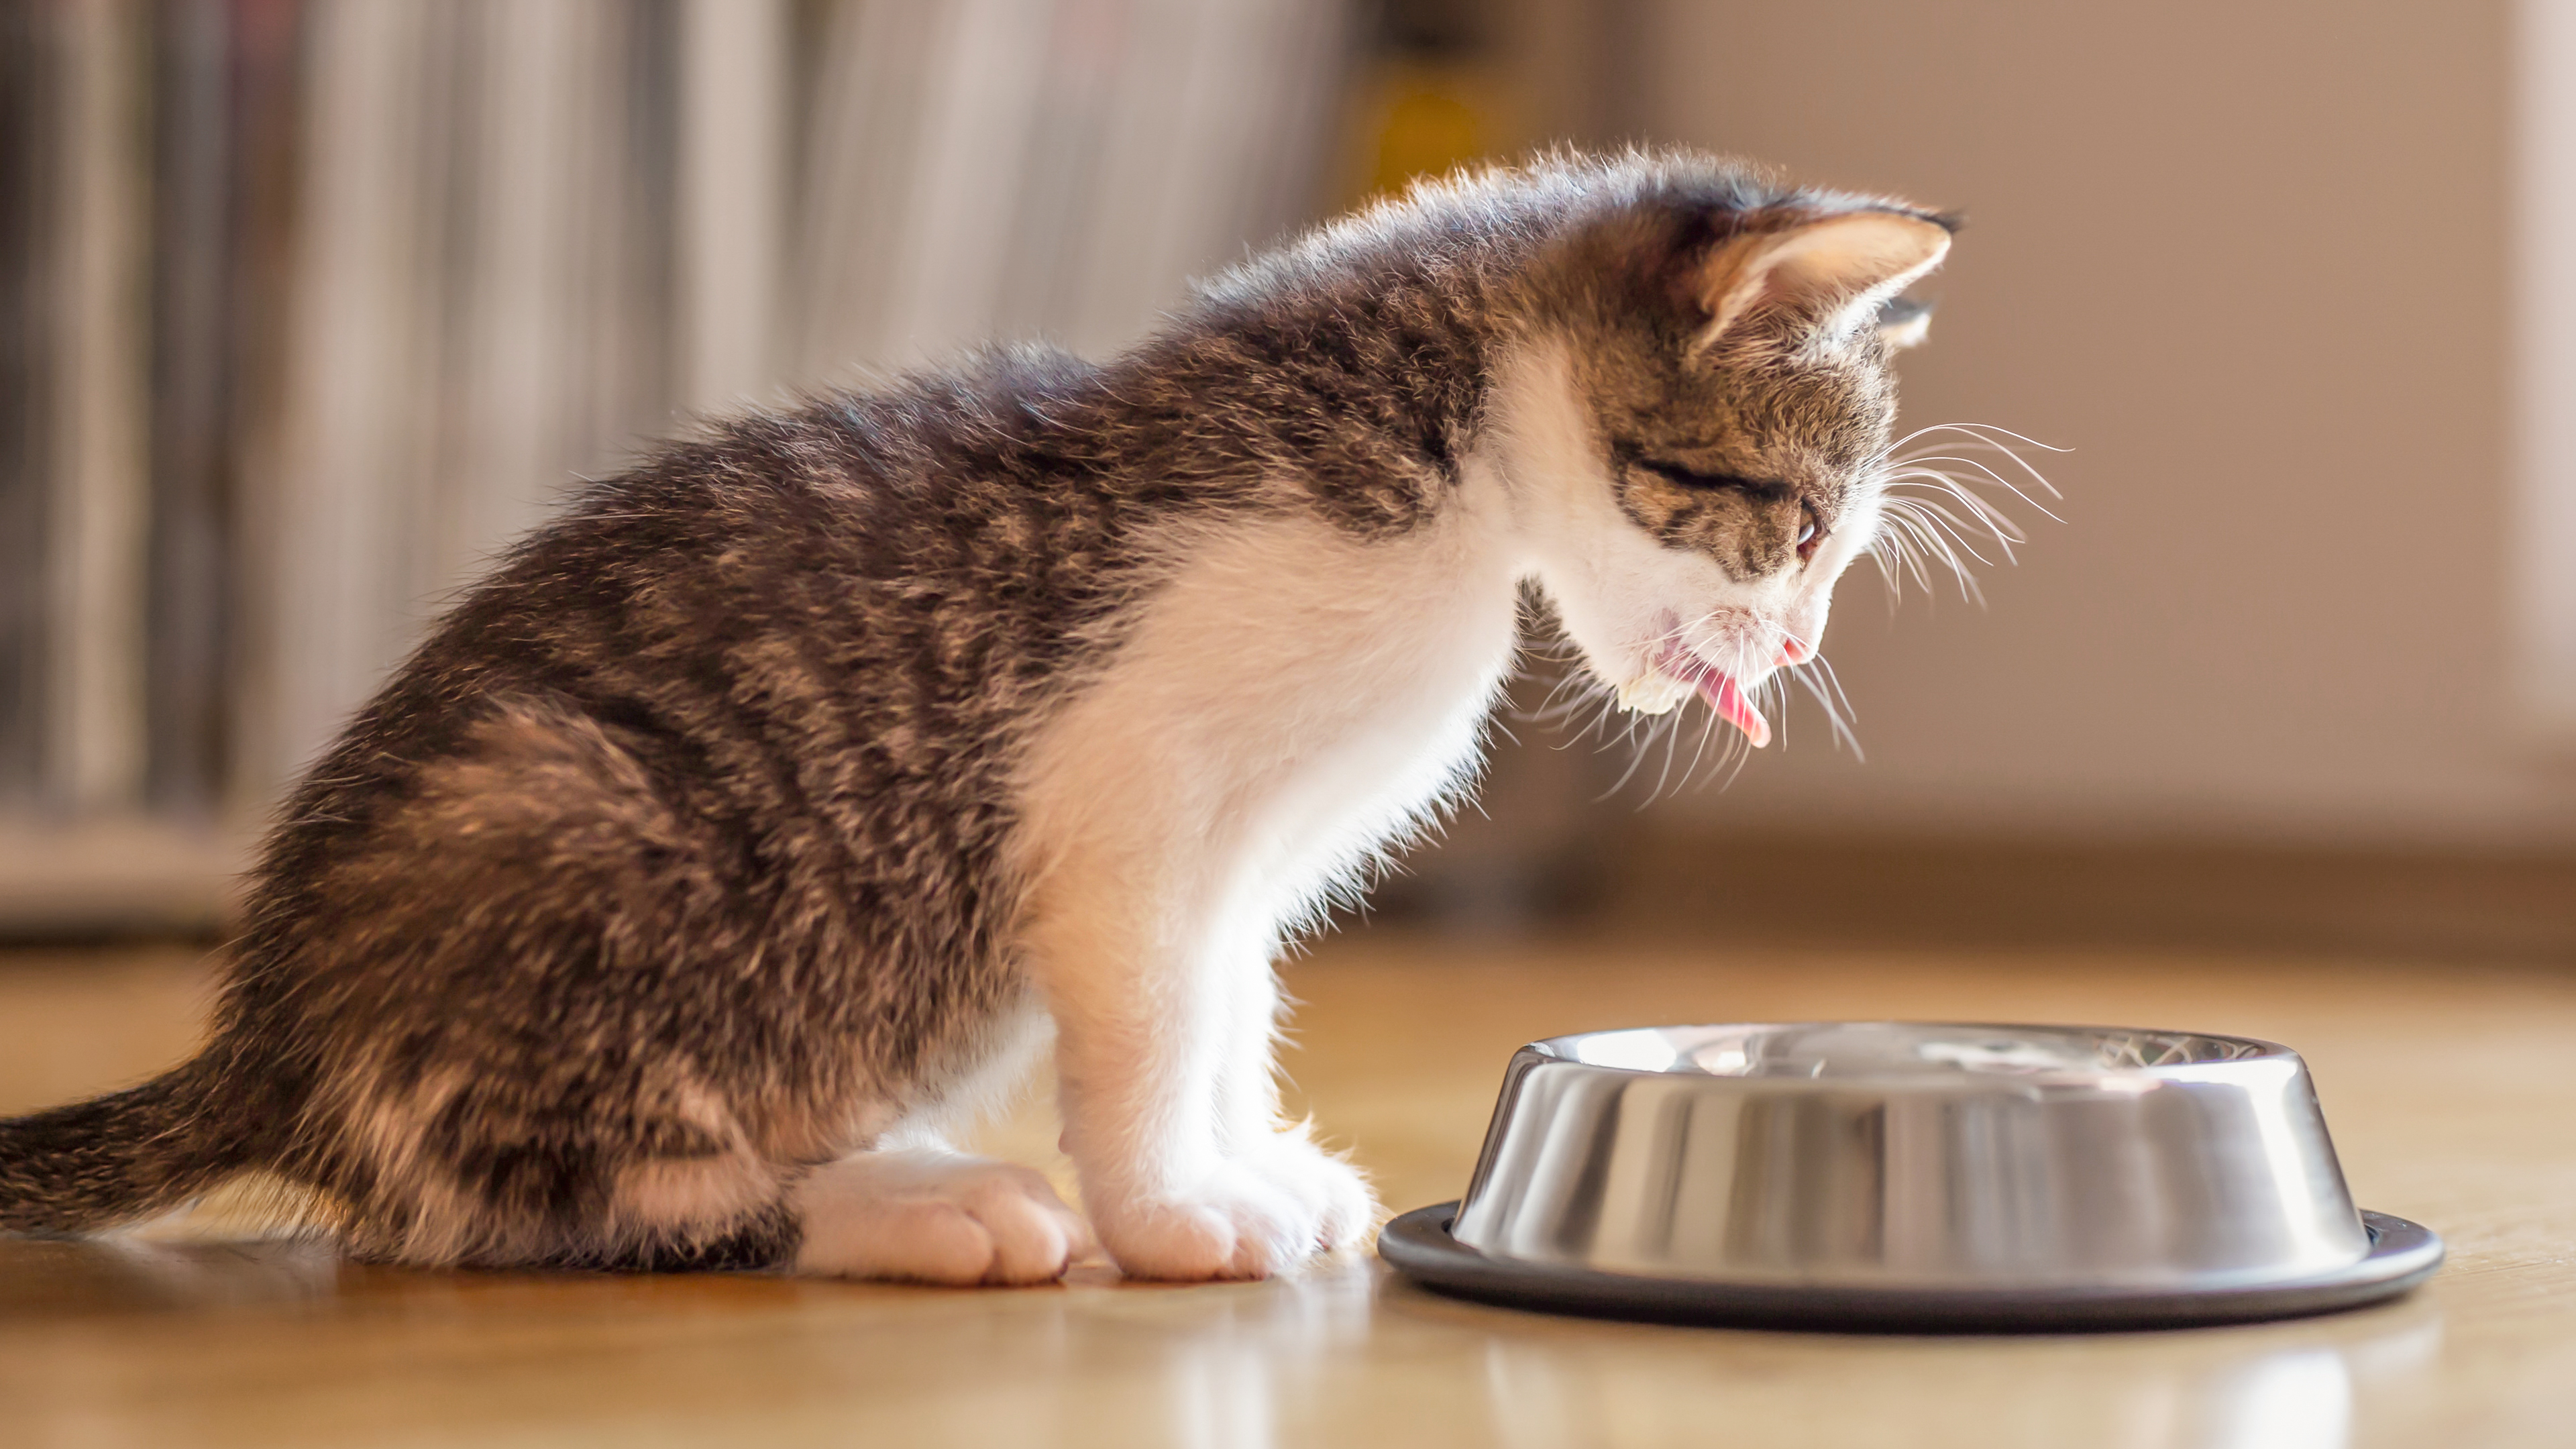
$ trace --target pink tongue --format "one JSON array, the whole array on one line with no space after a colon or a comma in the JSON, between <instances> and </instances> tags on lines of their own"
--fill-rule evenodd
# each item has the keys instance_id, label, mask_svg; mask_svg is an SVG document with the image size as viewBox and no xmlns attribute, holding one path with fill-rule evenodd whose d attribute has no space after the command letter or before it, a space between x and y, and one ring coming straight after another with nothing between
<instances>
[{"instance_id":1,"label":"pink tongue","mask_svg":"<svg viewBox=\"0 0 2576 1449\"><path fill-rule=\"evenodd\" d=\"M1756 749L1766 746L1770 738L1770 730L1766 720L1747 702L1732 677L1710 668L1699 673L1694 682L1702 695L1718 715L1737 726Z\"/></svg>"},{"instance_id":2,"label":"pink tongue","mask_svg":"<svg viewBox=\"0 0 2576 1449\"><path fill-rule=\"evenodd\" d=\"M1738 727L1755 748L1765 747L1771 738L1768 723L1746 700L1733 677L1711 666L1676 642L1665 642L1657 663L1666 673L1690 681L1719 716Z\"/></svg>"}]
</instances>

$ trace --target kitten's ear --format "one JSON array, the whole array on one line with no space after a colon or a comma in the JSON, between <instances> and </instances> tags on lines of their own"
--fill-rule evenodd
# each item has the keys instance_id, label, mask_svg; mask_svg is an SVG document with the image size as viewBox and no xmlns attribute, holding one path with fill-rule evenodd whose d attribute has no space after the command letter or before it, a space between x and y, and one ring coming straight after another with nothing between
<instances>
[{"instance_id":1,"label":"kitten's ear","mask_svg":"<svg viewBox=\"0 0 2576 1449\"><path fill-rule=\"evenodd\" d=\"M1716 248L1697 271L1695 291L1710 320L1699 341L1703 348L1756 311L1783 307L1813 318L1828 332L1847 327L1941 263L1950 245L1950 230L1939 222L1903 212L1859 210L1736 238Z\"/></svg>"}]
</instances>

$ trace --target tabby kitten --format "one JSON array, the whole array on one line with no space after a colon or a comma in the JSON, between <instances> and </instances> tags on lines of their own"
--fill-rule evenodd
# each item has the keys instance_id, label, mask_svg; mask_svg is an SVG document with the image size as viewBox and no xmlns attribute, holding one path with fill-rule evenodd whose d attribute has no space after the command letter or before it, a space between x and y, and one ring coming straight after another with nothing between
<instances>
[{"instance_id":1,"label":"tabby kitten","mask_svg":"<svg viewBox=\"0 0 2576 1449\"><path fill-rule=\"evenodd\" d=\"M1880 525L1900 291L1942 261L1950 224L1906 204L1782 186L1731 162L1666 154L1552 162L1424 186L1224 274L1150 340L1104 365L1033 347L711 428L590 489L465 597L296 789L267 843L204 1052L139 1088L0 1123L0 1229L65 1234L130 1222L254 1170L309 1187L353 1252L420 1265L741 1266L958 1283L1048 1281L1097 1239L1130 1275L1179 1280L1262 1277L1357 1239L1376 1213L1363 1177L1281 1119L1273 1046L1282 1007L1270 963L1284 936L1473 776L1483 719L1514 657L1521 586L1542 588L1591 671L1634 710L1666 712L1694 693L1759 746L1769 731L1748 696L1816 647L1835 581ZM1007 1090L1049 1041L1088 1226L1030 1170L955 1153L945 1136Z\"/></svg>"}]
</instances>

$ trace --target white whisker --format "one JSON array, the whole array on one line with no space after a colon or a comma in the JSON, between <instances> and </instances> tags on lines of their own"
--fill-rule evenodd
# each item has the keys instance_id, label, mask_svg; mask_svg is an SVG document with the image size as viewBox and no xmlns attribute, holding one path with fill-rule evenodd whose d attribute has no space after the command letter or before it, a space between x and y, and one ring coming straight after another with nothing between
<instances>
[{"instance_id":1,"label":"white whisker","mask_svg":"<svg viewBox=\"0 0 2576 1449\"><path fill-rule=\"evenodd\" d=\"M1992 564L1977 548L1973 538L1974 526L1940 502L1928 499L1906 498L1893 501L1892 506L1901 505L1908 515L1942 532L1982 564ZM2012 538L1994 534L1994 539L2008 561L2012 559Z\"/></svg>"},{"instance_id":2,"label":"white whisker","mask_svg":"<svg viewBox=\"0 0 2576 1449\"><path fill-rule=\"evenodd\" d=\"M1979 460L1946 454L1930 454L1888 460L1888 464L1907 471L1888 475L1890 480L1922 473L1940 477L1951 490L1963 490L1968 484L1941 470L1929 468L1928 464L1947 463L1975 469L1994 485L2004 489L2054 521L2062 523L2063 519L2019 486ZM2041 486L2048 487L2042 478ZM2049 488L2053 496L2057 490Z\"/></svg>"}]
</instances>

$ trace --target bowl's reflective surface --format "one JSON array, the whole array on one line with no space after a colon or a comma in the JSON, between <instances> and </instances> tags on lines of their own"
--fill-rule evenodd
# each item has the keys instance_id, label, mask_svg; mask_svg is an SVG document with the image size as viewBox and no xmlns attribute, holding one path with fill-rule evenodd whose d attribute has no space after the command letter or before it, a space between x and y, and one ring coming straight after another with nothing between
<instances>
[{"instance_id":1,"label":"bowl's reflective surface","mask_svg":"<svg viewBox=\"0 0 2576 1449\"><path fill-rule=\"evenodd\" d=\"M2304 1064L2288 1049L2249 1040L2161 1032L2016 1026L1833 1023L1652 1028L1548 1039L1514 1055L1486 1145L1453 1230L1457 1240L1495 1256L1620 1272L1742 1281L1905 1285L2211 1287L2306 1278L2358 1263L2371 1247L2337 1164Z\"/></svg>"}]
</instances>

